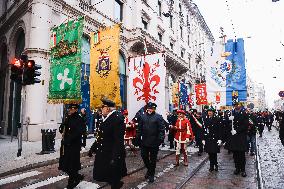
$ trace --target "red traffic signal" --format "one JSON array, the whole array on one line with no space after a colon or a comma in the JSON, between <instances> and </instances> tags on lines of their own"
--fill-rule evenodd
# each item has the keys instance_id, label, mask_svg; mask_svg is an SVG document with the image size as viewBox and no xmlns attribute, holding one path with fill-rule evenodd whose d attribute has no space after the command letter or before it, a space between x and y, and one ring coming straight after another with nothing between
<instances>
[{"instance_id":1,"label":"red traffic signal","mask_svg":"<svg viewBox=\"0 0 284 189\"><path fill-rule=\"evenodd\" d=\"M40 83L41 81L40 79L36 78L36 76L40 76L42 74L39 72L35 70L41 69L41 66L36 64L34 60L27 60L29 61L25 64L24 68L23 83L25 85L30 85L36 83Z\"/></svg>"},{"instance_id":2,"label":"red traffic signal","mask_svg":"<svg viewBox=\"0 0 284 189\"><path fill-rule=\"evenodd\" d=\"M23 60L19 59L17 59L15 58L11 63L11 72L10 79L17 83L21 83L22 81L23 65Z\"/></svg>"}]
</instances>

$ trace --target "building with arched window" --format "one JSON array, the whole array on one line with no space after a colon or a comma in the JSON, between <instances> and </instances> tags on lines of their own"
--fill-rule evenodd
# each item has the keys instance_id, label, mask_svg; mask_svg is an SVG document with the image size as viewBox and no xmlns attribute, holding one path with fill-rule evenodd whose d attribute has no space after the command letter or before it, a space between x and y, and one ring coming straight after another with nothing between
<instances>
[{"instance_id":1,"label":"building with arched window","mask_svg":"<svg viewBox=\"0 0 284 189\"><path fill-rule=\"evenodd\" d=\"M49 55L50 51L49 43L51 34L50 29L55 26L59 25L69 19L75 19L81 16L85 16L83 43L81 88L83 100L81 107L89 108L89 75L90 71L89 46L90 48L89 37L90 32L98 30L99 27L112 25L116 23L122 23L120 41L119 72L120 80L120 91L123 108L127 108L128 101L127 94L128 71L127 66L129 57L141 55L145 52L145 40L148 53L164 52L166 63L166 98L165 105L169 111L171 104L171 83L184 79L190 88L205 72L206 58L213 43L214 39L196 5L190 1L182 0L178 3L170 4L163 1L141 1L119 0L98 1L93 0L4 0L0 2L0 103L0 121L1 125L0 134L8 135L17 133L16 125L23 116L23 139L31 141L41 140L41 129L46 128L57 129L62 120L63 104L47 104L47 97L50 74L50 59ZM38 64L42 66L40 78L42 82L38 84L22 87L10 81L9 61L24 52Z\"/></svg>"}]
</instances>

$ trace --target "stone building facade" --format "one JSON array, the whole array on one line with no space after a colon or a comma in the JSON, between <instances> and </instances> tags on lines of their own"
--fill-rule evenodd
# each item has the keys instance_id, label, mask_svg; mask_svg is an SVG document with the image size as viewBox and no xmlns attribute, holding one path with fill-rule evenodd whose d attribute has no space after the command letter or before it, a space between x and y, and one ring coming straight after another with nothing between
<instances>
[{"instance_id":1,"label":"stone building facade","mask_svg":"<svg viewBox=\"0 0 284 189\"><path fill-rule=\"evenodd\" d=\"M120 57L120 74L125 76L123 81L127 83L127 61L129 57L143 54L145 41L149 53L164 51L166 59L167 74L166 97L166 104L169 109L171 83L183 78L191 86L205 76L206 60L214 43L214 39L196 5L190 1L184 0L175 1L167 0L139 0L135 1L125 0L104 0L100 1L88 0L2 0L0 4L0 110L1 135L17 134L16 123L20 121L21 115L23 115L23 139L31 141L41 140L41 128L57 128L62 119L63 105L55 105L47 103L50 61L49 56L50 29L70 19L75 19L81 16L85 16L84 37L87 47L90 32L95 31L100 27L113 25L122 22ZM24 86L16 85L9 79L10 75L9 63L14 57L19 57L21 53L25 53L38 64L42 66L40 79L43 81L39 84ZM88 51L85 55L84 64L90 64L88 57ZM125 107L127 107L127 94L124 98ZM166 13L171 13L168 18Z\"/></svg>"}]
</instances>

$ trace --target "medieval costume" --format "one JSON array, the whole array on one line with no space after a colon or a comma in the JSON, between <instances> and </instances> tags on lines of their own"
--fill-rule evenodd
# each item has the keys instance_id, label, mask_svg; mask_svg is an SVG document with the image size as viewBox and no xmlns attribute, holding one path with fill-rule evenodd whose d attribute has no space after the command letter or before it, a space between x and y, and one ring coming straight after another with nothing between
<instances>
[{"instance_id":1,"label":"medieval costume","mask_svg":"<svg viewBox=\"0 0 284 189\"><path fill-rule=\"evenodd\" d=\"M134 145L132 143L133 138L135 138L136 134L136 125L133 121L129 121L128 116L128 111L126 110L123 111L124 118L124 122L126 129L125 128L125 133L124 137L125 145L129 147L132 152L133 152L135 156L136 155L136 151Z\"/></svg>"}]
</instances>

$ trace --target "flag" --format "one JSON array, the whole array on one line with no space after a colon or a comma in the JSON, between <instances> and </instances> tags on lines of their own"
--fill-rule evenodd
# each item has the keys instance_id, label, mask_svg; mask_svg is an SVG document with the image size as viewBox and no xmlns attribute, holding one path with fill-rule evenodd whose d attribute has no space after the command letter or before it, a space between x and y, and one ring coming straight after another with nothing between
<instances>
[{"instance_id":1,"label":"flag","mask_svg":"<svg viewBox=\"0 0 284 189\"><path fill-rule=\"evenodd\" d=\"M199 105L206 105L208 103L207 100L207 96L206 83L203 83L199 84L195 84L196 101L196 104Z\"/></svg>"},{"instance_id":2,"label":"flag","mask_svg":"<svg viewBox=\"0 0 284 189\"><path fill-rule=\"evenodd\" d=\"M128 66L129 73L128 92L128 98L130 103L128 105L129 119L134 119L135 113L149 102L153 102L157 104L156 112L162 115L166 119L165 94L165 84L166 72L165 61L162 53L155 54L137 57L129 59Z\"/></svg>"},{"instance_id":3,"label":"flag","mask_svg":"<svg viewBox=\"0 0 284 189\"><path fill-rule=\"evenodd\" d=\"M79 103L82 101L81 94L81 60L82 54L81 50L82 46L82 39L84 18L82 16L77 20L73 20L56 27L51 30L52 35L51 50L51 54L50 77L49 86L48 103Z\"/></svg>"},{"instance_id":4,"label":"flag","mask_svg":"<svg viewBox=\"0 0 284 189\"><path fill-rule=\"evenodd\" d=\"M98 108L102 106L101 98L102 99L106 98L115 102L117 106L121 107L120 87L119 68L119 50L120 44L119 40L120 36L120 25L115 25L112 27L108 27L100 30L97 34L91 32L91 40L90 61L91 65L90 88L90 106L93 108ZM99 37L99 43L95 45L95 36Z\"/></svg>"},{"instance_id":5,"label":"flag","mask_svg":"<svg viewBox=\"0 0 284 189\"><path fill-rule=\"evenodd\" d=\"M180 85L180 92L179 90L180 96L179 94L180 100L180 105L182 105L182 106L185 110L185 106L188 105L188 90L186 84L183 82L181 82Z\"/></svg>"},{"instance_id":6,"label":"flag","mask_svg":"<svg viewBox=\"0 0 284 189\"><path fill-rule=\"evenodd\" d=\"M172 87L172 97L173 107L175 108L179 108L179 99L180 101L179 96L179 83L174 83Z\"/></svg>"},{"instance_id":7,"label":"flag","mask_svg":"<svg viewBox=\"0 0 284 189\"><path fill-rule=\"evenodd\" d=\"M244 43L243 39L239 39L236 41L228 40L224 47L222 43L218 42L215 43L213 49L213 53L208 62L208 69L206 69L206 78L208 98L208 103L218 103L218 106L229 106L233 105L233 91L238 91L240 101L246 101L246 77L245 60ZM219 103L217 102L216 95L218 91L218 99Z\"/></svg>"}]
</instances>

